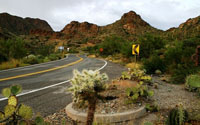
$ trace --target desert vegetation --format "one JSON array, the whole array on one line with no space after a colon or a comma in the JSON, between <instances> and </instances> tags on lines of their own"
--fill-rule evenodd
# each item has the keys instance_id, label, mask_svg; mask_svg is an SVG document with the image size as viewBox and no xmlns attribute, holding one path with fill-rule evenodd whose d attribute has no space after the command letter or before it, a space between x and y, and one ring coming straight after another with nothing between
<instances>
[{"instance_id":1,"label":"desert vegetation","mask_svg":"<svg viewBox=\"0 0 200 125\"><path fill-rule=\"evenodd\" d=\"M45 45L37 46L33 46L33 43L30 43L20 38L16 37L17 38L7 39L8 40L1 39L0 42L0 70L13 68L35 64L51 61L60 59L64 57L63 53L59 52L55 52L55 46L51 45Z\"/></svg>"}]
</instances>

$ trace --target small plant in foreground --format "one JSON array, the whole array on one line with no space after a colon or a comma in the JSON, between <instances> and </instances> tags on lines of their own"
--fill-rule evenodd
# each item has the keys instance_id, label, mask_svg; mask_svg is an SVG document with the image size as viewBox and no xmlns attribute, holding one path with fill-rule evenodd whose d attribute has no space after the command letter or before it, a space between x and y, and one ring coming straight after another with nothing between
<instances>
[{"instance_id":1,"label":"small plant in foreground","mask_svg":"<svg viewBox=\"0 0 200 125\"><path fill-rule=\"evenodd\" d=\"M187 89L188 88L189 90L193 90L199 88L200 88L200 75L196 74L195 75L191 75L187 76L185 85Z\"/></svg>"},{"instance_id":2,"label":"small plant in foreground","mask_svg":"<svg viewBox=\"0 0 200 125\"><path fill-rule=\"evenodd\" d=\"M183 125L188 119L188 112L187 111L183 109L183 105L181 104L180 103L177 107L171 110L167 121L167 125Z\"/></svg>"},{"instance_id":3,"label":"small plant in foreground","mask_svg":"<svg viewBox=\"0 0 200 125\"><path fill-rule=\"evenodd\" d=\"M128 102L126 103L133 103L137 101L139 97L146 97L144 98L152 97L154 94L154 92L150 90L148 90L148 88L145 84L144 86L142 81L138 84L137 85L137 86L131 88L127 88L126 91L126 93L128 97Z\"/></svg>"},{"instance_id":4,"label":"small plant in foreground","mask_svg":"<svg viewBox=\"0 0 200 125\"><path fill-rule=\"evenodd\" d=\"M74 75L71 81L71 85L72 85L69 89L69 91L71 91L73 97L73 101L77 103L81 101L81 100L86 101L84 100L88 101L88 106L87 123L85 124L90 125L92 125L94 116L95 108L97 99L100 98L101 98L99 94L98 93L104 90L106 86L105 87L105 83L108 79L108 77L105 73L101 75L99 71L85 70L84 70L80 73L79 71L75 70L74 69L73 74Z\"/></svg>"},{"instance_id":5,"label":"small plant in foreground","mask_svg":"<svg viewBox=\"0 0 200 125\"><path fill-rule=\"evenodd\" d=\"M200 75L198 74L194 74L196 75L190 75L186 77L186 84L185 82L186 89L190 90L188 91L193 91L197 92L200 97Z\"/></svg>"},{"instance_id":6,"label":"small plant in foreground","mask_svg":"<svg viewBox=\"0 0 200 125\"><path fill-rule=\"evenodd\" d=\"M146 83L150 83L151 85L152 81L152 77L148 75L145 74L145 70L133 69L129 70L131 71L125 72L127 71L123 72L122 71L121 79L124 80L128 79L129 80L134 80L140 82L138 81L142 81Z\"/></svg>"},{"instance_id":7,"label":"small plant in foreground","mask_svg":"<svg viewBox=\"0 0 200 125\"><path fill-rule=\"evenodd\" d=\"M4 112L0 111L0 123L4 124L19 125L17 124L23 125L27 125L33 123L35 123L31 121L33 114L32 108L23 104L18 104L17 94L21 93L22 89L23 88L19 85L14 85L8 88L4 88L2 91L2 95L8 98L8 103L4 108ZM36 125L37 123L41 125L42 125L46 122L39 122L35 121ZM37 119L39 116L35 118ZM42 117L39 118L43 119Z\"/></svg>"},{"instance_id":8,"label":"small plant in foreground","mask_svg":"<svg viewBox=\"0 0 200 125\"><path fill-rule=\"evenodd\" d=\"M121 79L124 80L128 79L129 81L131 78L131 74L128 72L122 72Z\"/></svg>"},{"instance_id":9,"label":"small plant in foreground","mask_svg":"<svg viewBox=\"0 0 200 125\"><path fill-rule=\"evenodd\" d=\"M159 110L159 109L158 105L154 104L146 104L145 107L146 111L153 112L158 112Z\"/></svg>"}]
</instances>

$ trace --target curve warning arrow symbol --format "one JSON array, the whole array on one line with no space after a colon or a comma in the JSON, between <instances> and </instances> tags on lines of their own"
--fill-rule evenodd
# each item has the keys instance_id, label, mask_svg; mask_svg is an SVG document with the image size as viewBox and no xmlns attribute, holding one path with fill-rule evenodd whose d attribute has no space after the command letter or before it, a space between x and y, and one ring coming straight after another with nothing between
<instances>
[{"instance_id":1,"label":"curve warning arrow symbol","mask_svg":"<svg viewBox=\"0 0 200 125\"><path fill-rule=\"evenodd\" d=\"M139 55L139 44L133 44L132 49L132 54L135 55Z\"/></svg>"}]
</instances>

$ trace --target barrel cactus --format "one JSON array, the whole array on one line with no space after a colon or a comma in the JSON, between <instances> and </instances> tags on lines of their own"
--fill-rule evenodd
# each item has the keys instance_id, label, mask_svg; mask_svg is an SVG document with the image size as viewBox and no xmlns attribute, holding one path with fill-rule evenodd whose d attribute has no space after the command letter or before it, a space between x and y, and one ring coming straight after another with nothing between
<instances>
[{"instance_id":1,"label":"barrel cactus","mask_svg":"<svg viewBox=\"0 0 200 125\"><path fill-rule=\"evenodd\" d=\"M178 106L170 111L169 116L167 121L167 125L183 125L188 119L188 112L187 111L183 109L183 105L181 104L178 105Z\"/></svg>"}]
</instances>

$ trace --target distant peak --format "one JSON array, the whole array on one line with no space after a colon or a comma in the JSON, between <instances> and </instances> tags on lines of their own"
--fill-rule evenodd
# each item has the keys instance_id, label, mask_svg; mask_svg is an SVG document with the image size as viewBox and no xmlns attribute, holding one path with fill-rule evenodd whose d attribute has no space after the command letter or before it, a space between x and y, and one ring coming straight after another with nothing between
<instances>
[{"instance_id":1,"label":"distant peak","mask_svg":"<svg viewBox=\"0 0 200 125\"><path fill-rule=\"evenodd\" d=\"M7 16L12 16L8 13L5 12L1 13L0 14L0 15Z\"/></svg>"},{"instance_id":2,"label":"distant peak","mask_svg":"<svg viewBox=\"0 0 200 125\"><path fill-rule=\"evenodd\" d=\"M126 14L133 15L137 15L136 12L131 10L132 11L130 11Z\"/></svg>"},{"instance_id":3,"label":"distant peak","mask_svg":"<svg viewBox=\"0 0 200 125\"><path fill-rule=\"evenodd\" d=\"M137 13L133 11L129 11L129 12L124 14L122 17L123 18L140 18L140 17Z\"/></svg>"}]
</instances>

